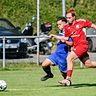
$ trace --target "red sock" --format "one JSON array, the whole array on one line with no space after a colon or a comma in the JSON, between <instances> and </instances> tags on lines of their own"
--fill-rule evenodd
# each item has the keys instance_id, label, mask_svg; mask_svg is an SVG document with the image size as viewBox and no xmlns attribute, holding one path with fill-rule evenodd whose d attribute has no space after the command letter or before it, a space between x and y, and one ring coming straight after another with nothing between
<instances>
[{"instance_id":1,"label":"red sock","mask_svg":"<svg viewBox=\"0 0 96 96\"><path fill-rule=\"evenodd\" d=\"M67 77L71 77L72 75L72 70L68 70L67 73Z\"/></svg>"}]
</instances>

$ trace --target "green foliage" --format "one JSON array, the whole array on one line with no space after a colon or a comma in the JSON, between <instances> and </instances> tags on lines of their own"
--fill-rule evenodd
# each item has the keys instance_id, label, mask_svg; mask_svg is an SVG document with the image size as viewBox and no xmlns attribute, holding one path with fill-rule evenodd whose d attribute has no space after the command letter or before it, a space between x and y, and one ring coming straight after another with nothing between
<instances>
[{"instance_id":1,"label":"green foliage","mask_svg":"<svg viewBox=\"0 0 96 96\"><path fill-rule=\"evenodd\" d=\"M24 0L4 0L0 1L0 7L1 5L0 9L0 13L1 11L0 17L6 18L10 20L13 20L11 21L15 23L14 24L18 26L22 26L23 25L31 19L33 15L36 15L36 2L33 1L35 0L26 0L28 1Z\"/></svg>"},{"instance_id":2,"label":"green foliage","mask_svg":"<svg viewBox=\"0 0 96 96\"><path fill-rule=\"evenodd\" d=\"M36 16L36 9L37 11L36 7L37 3L36 0L0 0L0 17L9 19L13 23L17 26L23 27L25 23L31 20L32 16ZM57 16L61 16L62 14L62 0L40 0L40 23L41 23L47 20L52 22L53 26L53 31L56 26L56 18ZM77 9L76 10L77 14L77 18L83 18L91 20L94 22L96 22L95 17L96 19L96 7L95 9L96 5L95 0L65 0L66 2L66 10L71 7L73 6ZM74 2L75 2L75 6L74 6ZM36 27L36 23L34 26Z\"/></svg>"}]
</instances>

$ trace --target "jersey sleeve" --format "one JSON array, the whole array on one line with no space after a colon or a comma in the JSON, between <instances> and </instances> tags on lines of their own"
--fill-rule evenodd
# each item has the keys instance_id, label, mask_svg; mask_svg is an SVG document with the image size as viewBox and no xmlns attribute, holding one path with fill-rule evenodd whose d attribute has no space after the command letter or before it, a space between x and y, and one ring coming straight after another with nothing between
<instances>
[{"instance_id":1,"label":"jersey sleeve","mask_svg":"<svg viewBox=\"0 0 96 96\"><path fill-rule=\"evenodd\" d=\"M92 23L93 22L87 20L84 22L84 26L87 27L91 27Z\"/></svg>"},{"instance_id":2,"label":"jersey sleeve","mask_svg":"<svg viewBox=\"0 0 96 96\"><path fill-rule=\"evenodd\" d=\"M79 21L82 26L83 27L91 27L92 23L91 21L83 19L80 19L76 20L78 23Z\"/></svg>"}]
</instances>

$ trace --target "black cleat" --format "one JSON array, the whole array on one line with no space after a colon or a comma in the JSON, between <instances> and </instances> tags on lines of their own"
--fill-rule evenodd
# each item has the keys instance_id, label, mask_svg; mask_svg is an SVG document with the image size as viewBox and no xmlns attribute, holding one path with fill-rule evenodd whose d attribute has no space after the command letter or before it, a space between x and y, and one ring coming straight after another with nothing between
<instances>
[{"instance_id":1,"label":"black cleat","mask_svg":"<svg viewBox=\"0 0 96 96\"><path fill-rule=\"evenodd\" d=\"M46 75L40 79L42 80L40 81L45 81L50 78L53 78L54 77L52 73L51 75Z\"/></svg>"}]
</instances>

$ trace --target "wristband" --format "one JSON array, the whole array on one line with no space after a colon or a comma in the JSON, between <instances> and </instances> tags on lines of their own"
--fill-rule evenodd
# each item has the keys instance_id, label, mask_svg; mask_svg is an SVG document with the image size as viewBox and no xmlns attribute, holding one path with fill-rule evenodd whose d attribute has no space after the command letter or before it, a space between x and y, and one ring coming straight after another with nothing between
<instances>
[{"instance_id":1,"label":"wristband","mask_svg":"<svg viewBox=\"0 0 96 96\"><path fill-rule=\"evenodd\" d=\"M72 70L68 70L67 72L67 76L69 79L72 75Z\"/></svg>"}]
</instances>

